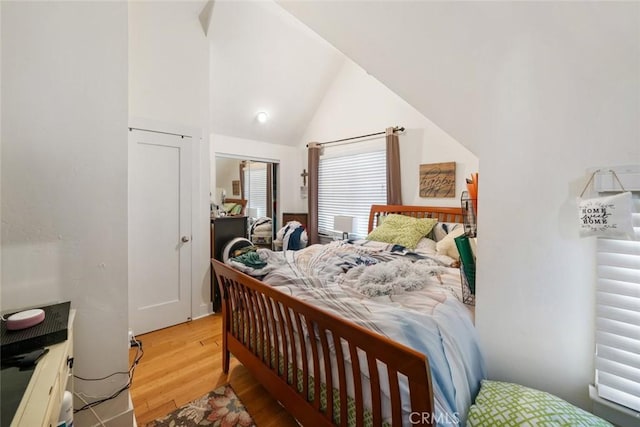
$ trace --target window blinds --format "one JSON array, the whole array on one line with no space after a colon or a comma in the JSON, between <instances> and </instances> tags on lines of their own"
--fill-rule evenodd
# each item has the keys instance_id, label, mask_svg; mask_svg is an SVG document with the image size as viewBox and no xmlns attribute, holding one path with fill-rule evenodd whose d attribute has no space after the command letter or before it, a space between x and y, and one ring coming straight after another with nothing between
<instances>
[{"instance_id":1,"label":"window blinds","mask_svg":"<svg viewBox=\"0 0 640 427\"><path fill-rule=\"evenodd\" d=\"M597 242L597 283L596 306L596 386L600 397L614 402L640 412L640 199L634 198L633 222L636 240L622 240L599 238Z\"/></svg>"},{"instance_id":2,"label":"window blinds","mask_svg":"<svg viewBox=\"0 0 640 427\"><path fill-rule=\"evenodd\" d=\"M319 163L318 194L318 231L322 234L332 234L334 230L333 220L336 215L347 215L356 217L356 230L353 234L359 237L365 237L367 232L369 213L372 204L386 204L386 152L385 149L326 158L322 156Z\"/></svg>"},{"instance_id":3,"label":"window blinds","mask_svg":"<svg viewBox=\"0 0 640 427\"><path fill-rule=\"evenodd\" d=\"M267 201L267 171L264 164L259 164L251 163L244 168L244 191L245 197L248 201L247 208L247 213L249 208L253 208L257 209L258 217L263 217L266 215Z\"/></svg>"}]
</instances>

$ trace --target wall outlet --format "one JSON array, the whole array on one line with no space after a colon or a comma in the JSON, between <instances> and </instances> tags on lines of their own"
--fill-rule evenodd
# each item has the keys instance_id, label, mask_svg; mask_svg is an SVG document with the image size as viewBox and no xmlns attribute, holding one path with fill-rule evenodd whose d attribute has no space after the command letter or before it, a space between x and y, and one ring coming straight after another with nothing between
<instances>
[{"instance_id":1,"label":"wall outlet","mask_svg":"<svg viewBox=\"0 0 640 427\"><path fill-rule=\"evenodd\" d=\"M128 340L129 348L133 347L131 345L131 344L133 340L133 336L134 337L132 329L129 329L128 332Z\"/></svg>"}]
</instances>

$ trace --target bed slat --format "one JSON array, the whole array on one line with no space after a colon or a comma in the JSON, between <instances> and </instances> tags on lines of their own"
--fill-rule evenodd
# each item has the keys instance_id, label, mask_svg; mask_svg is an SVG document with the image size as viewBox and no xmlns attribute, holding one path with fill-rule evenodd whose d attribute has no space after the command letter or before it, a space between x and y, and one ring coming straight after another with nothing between
<instances>
[{"instance_id":1,"label":"bed slat","mask_svg":"<svg viewBox=\"0 0 640 427\"><path fill-rule=\"evenodd\" d=\"M392 421L393 425L401 425L402 421L401 402L399 387L398 374L395 370L388 366L387 367L388 376L389 382L390 392L392 411Z\"/></svg>"},{"instance_id":2,"label":"bed slat","mask_svg":"<svg viewBox=\"0 0 640 427\"><path fill-rule=\"evenodd\" d=\"M367 354L367 357L369 376L371 378L370 387L371 385L372 404L373 426L382 425L381 402L380 394L379 375L378 371L377 360L369 354Z\"/></svg>"},{"instance_id":3,"label":"bed slat","mask_svg":"<svg viewBox=\"0 0 640 427\"><path fill-rule=\"evenodd\" d=\"M325 391L326 389L326 415L329 420L334 420L333 412L334 408L333 401L334 403L333 396L334 391L333 389L333 385L331 360L332 358L329 350L327 338L327 330L321 328L319 332L325 372L325 379L324 383L326 384ZM344 363L344 360L340 361L336 360L337 363ZM316 375L317 379L321 375Z\"/></svg>"},{"instance_id":4,"label":"bed slat","mask_svg":"<svg viewBox=\"0 0 640 427\"><path fill-rule=\"evenodd\" d=\"M315 333L314 326L309 318L310 317L305 316L307 325L307 329L309 336L309 340L312 351L313 367L314 387L314 391L313 406L316 411L320 413L320 371L319 354L317 346L317 341Z\"/></svg>"},{"instance_id":5,"label":"bed slat","mask_svg":"<svg viewBox=\"0 0 640 427\"><path fill-rule=\"evenodd\" d=\"M360 375L360 366L357 347L351 344L349 347L352 367L352 371L354 379L355 396L356 414L356 425L360 426L364 424L364 407L362 391L362 385L359 379Z\"/></svg>"},{"instance_id":6,"label":"bed slat","mask_svg":"<svg viewBox=\"0 0 640 427\"><path fill-rule=\"evenodd\" d=\"M279 302L275 303L276 312L278 319L278 324L280 331L280 336L282 344L282 356L280 359L282 359L282 366L283 366L281 374L282 378L288 383L287 378L288 356L288 342L285 330L284 320L282 314L281 310L283 308ZM280 372L280 361L279 359L276 367L278 372ZM281 353L278 346L275 348L276 354Z\"/></svg>"},{"instance_id":7,"label":"bed slat","mask_svg":"<svg viewBox=\"0 0 640 427\"><path fill-rule=\"evenodd\" d=\"M261 329L262 333L262 345L260 349L260 358L263 363L268 363L270 354L270 341L271 335L269 325L268 315L266 311L266 307L264 303L264 295L257 293L258 306L261 314L262 324L263 325Z\"/></svg>"},{"instance_id":8,"label":"bed slat","mask_svg":"<svg viewBox=\"0 0 640 427\"><path fill-rule=\"evenodd\" d=\"M338 372L339 384L338 384L340 404L340 422L341 426L347 426L347 392L346 390L347 386L344 362L344 357L342 349L342 343L339 337L333 335L334 347L336 351L336 357Z\"/></svg>"},{"instance_id":9,"label":"bed slat","mask_svg":"<svg viewBox=\"0 0 640 427\"><path fill-rule=\"evenodd\" d=\"M308 382L309 373L308 360L308 355L306 347L305 339L300 339L301 354L302 372L303 377L302 380L302 388L301 395L306 399L308 399ZM302 324L300 317L302 317L297 313L295 313L295 317L296 323L299 333L303 333Z\"/></svg>"}]
</instances>

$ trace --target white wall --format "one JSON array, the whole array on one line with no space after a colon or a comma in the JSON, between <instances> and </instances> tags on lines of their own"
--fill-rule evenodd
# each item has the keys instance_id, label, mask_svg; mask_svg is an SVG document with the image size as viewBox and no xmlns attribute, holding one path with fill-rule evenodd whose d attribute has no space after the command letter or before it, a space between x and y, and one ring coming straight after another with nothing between
<instances>
[{"instance_id":1,"label":"white wall","mask_svg":"<svg viewBox=\"0 0 640 427\"><path fill-rule=\"evenodd\" d=\"M188 126L202 127L208 120L208 96L209 44L199 19L199 15L205 5L204 1L176 1L161 2L129 2L129 108L131 117L144 117L163 122Z\"/></svg>"},{"instance_id":2,"label":"white wall","mask_svg":"<svg viewBox=\"0 0 640 427\"><path fill-rule=\"evenodd\" d=\"M352 61L347 59L317 110L304 135L302 147L307 143L315 141L320 142L383 131L390 126L403 126L407 130L399 136L402 174L402 196L404 205L460 206L460 196L462 191L466 189L465 178L478 171L478 161L477 157L426 118L414 108ZM452 198L424 198L419 196L419 164L446 162L456 161L456 196Z\"/></svg>"},{"instance_id":3,"label":"white wall","mask_svg":"<svg viewBox=\"0 0 640 427\"><path fill-rule=\"evenodd\" d=\"M74 333L75 374L89 379L128 370L127 313L127 5L121 2L2 2L2 136L2 200L2 310L69 300L77 311ZM109 395L123 385L127 379L121 377L97 383L75 380L75 391L93 395ZM128 391L110 404L105 417L126 412L128 408Z\"/></svg>"},{"instance_id":4,"label":"white wall","mask_svg":"<svg viewBox=\"0 0 640 427\"><path fill-rule=\"evenodd\" d=\"M282 2L283 6L467 146L480 158L479 227L476 322L487 358L489 376L547 390L589 409L588 384L593 381L594 267L593 240L577 238L575 198L588 178L586 171L589 167L638 163L640 155L640 3L633 2L380 2L375 7L355 2Z\"/></svg>"},{"instance_id":5,"label":"white wall","mask_svg":"<svg viewBox=\"0 0 640 427\"><path fill-rule=\"evenodd\" d=\"M575 200L588 180L586 170L591 167L640 163L640 4L636 4L588 7L567 4L555 7L523 8L517 11L517 20L525 24L523 34L512 39L512 45L496 68L496 81L491 97L484 100L492 120L476 128L479 139L482 174L479 228L481 232L479 244L477 325L488 357L490 375L548 390L589 409L588 384L593 382L595 272L593 239L578 239ZM537 30L544 23L545 32Z\"/></svg>"},{"instance_id":6,"label":"white wall","mask_svg":"<svg viewBox=\"0 0 640 427\"><path fill-rule=\"evenodd\" d=\"M216 189L215 154L221 154L235 156L248 159L274 161L279 163L279 195L278 199L279 207L279 213L299 210L299 188L302 184L302 179L299 175L306 166L301 164L300 157L301 150L296 147L287 146L217 134L211 134L211 158L210 162L212 166L211 175L211 188ZM212 200L218 202L218 195L212 195Z\"/></svg>"},{"instance_id":7,"label":"white wall","mask_svg":"<svg viewBox=\"0 0 640 427\"><path fill-rule=\"evenodd\" d=\"M207 2L201 1L168 1L164 2L128 2L129 18L129 105L130 121L152 123L155 129L178 133L187 133L194 136L194 143L192 164L193 168L192 267L192 317L197 318L211 312L210 296L209 231L209 109L209 43L198 16Z\"/></svg>"},{"instance_id":8,"label":"white wall","mask_svg":"<svg viewBox=\"0 0 640 427\"><path fill-rule=\"evenodd\" d=\"M2 42L1 44L2 36L2 7L0 4L0 310L3 306L2 301L2 294L1 290L2 284L2 246L1 242L2 230L2 184L1 186L2 178L1 180L2 174L2 130L2 85Z\"/></svg>"}]
</instances>

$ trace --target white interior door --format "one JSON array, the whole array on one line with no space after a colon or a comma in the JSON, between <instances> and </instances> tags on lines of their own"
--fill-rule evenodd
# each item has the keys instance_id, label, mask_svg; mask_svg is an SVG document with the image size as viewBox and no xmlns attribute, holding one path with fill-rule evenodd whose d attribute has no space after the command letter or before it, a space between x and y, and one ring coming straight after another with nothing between
<instances>
[{"instance_id":1,"label":"white interior door","mask_svg":"<svg viewBox=\"0 0 640 427\"><path fill-rule=\"evenodd\" d=\"M191 232L191 151L192 138L134 129L129 132L129 267L130 323L136 335L184 322L191 318L191 259L192 255Z\"/></svg>"}]
</instances>

